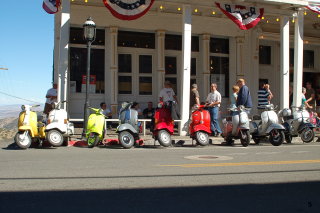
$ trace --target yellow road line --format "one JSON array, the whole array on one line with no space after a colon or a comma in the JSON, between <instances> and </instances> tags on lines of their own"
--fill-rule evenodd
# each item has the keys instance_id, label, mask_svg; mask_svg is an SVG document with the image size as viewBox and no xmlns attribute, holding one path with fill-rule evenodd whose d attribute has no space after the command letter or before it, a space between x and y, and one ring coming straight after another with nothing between
<instances>
[{"instance_id":1,"label":"yellow road line","mask_svg":"<svg viewBox=\"0 0 320 213\"><path fill-rule=\"evenodd\" d=\"M242 166L261 165L275 165L294 164L305 164L316 163L320 163L320 159L316 159L314 160L302 160L282 161L274 161L254 162L245 162L225 163L214 163L194 164L188 164L168 165L161 165L159 166L168 167L181 167L186 168L205 167L216 167L235 166Z\"/></svg>"}]
</instances>

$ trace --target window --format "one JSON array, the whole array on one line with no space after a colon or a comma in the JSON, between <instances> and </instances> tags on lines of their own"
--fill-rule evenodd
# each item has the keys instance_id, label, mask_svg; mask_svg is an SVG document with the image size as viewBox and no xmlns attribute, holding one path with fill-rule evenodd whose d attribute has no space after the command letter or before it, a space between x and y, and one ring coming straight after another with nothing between
<instances>
[{"instance_id":1,"label":"window","mask_svg":"<svg viewBox=\"0 0 320 213\"><path fill-rule=\"evenodd\" d=\"M165 59L165 74L177 74L177 61L176 57L166 56Z\"/></svg>"},{"instance_id":2,"label":"window","mask_svg":"<svg viewBox=\"0 0 320 213\"><path fill-rule=\"evenodd\" d=\"M197 59L195 58L191 58L191 72L190 70L191 78L190 85L194 84L195 83L196 83L197 65Z\"/></svg>"},{"instance_id":3,"label":"window","mask_svg":"<svg viewBox=\"0 0 320 213\"><path fill-rule=\"evenodd\" d=\"M153 33L132 32L128 31L118 31L118 46L121 47L127 47L140 48L155 49L155 34Z\"/></svg>"},{"instance_id":4,"label":"window","mask_svg":"<svg viewBox=\"0 0 320 213\"><path fill-rule=\"evenodd\" d=\"M70 48L70 84L72 85L71 92L85 92L82 83L83 83L82 79L85 74L86 76L87 58L87 48ZM91 56L90 75L95 76L95 83L91 91L98 93L104 93L104 64L105 58L104 53L104 49L91 49Z\"/></svg>"},{"instance_id":5,"label":"window","mask_svg":"<svg viewBox=\"0 0 320 213\"><path fill-rule=\"evenodd\" d=\"M152 77L139 77L139 95L152 95Z\"/></svg>"},{"instance_id":6,"label":"window","mask_svg":"<svg viewBox=\"0 0 320 213\"><path fill-rule=\"evenodd\" d=\"M132 94L132 55L130 54L119 54L118 57L118 83L119 81L118 89L118 93L121 94Z\"/></svg>"},{"instance_id":7,"label":"window","mask_svg":"<svg viewBox=\"0 0 320 213\"><path fill-rule=\"evenodd\" d=\"M260 45L259 48L259 64L270 65L271 65L271 46L266 46Z\"/></svg>"},{"instance_id":8,"label":"window","mask_svg":"<svg viewBox=\"0 0 320 213\"><path fill-rule=\"evenodd\" d=\"M213 53L220 53L229 54L229 39L219 38L210 38L210 52Z\"/></svg>"},{"instance_id":9,"label":"window","mask_svg":"<svg viewBox=\"0 0 320 213\"><path fill-rule=\"evenodd\" d=\"M84 30L83 28L79 28L71 27L70 30L70 35L69 39L71 44L85 44L87 43L85 39L84 38ZM104 45L105 43L105 31L102 29L96 29L96 38L94 42L93 41L93 45Z\"/></svg>"},{"instance_id":10,"label":"window","mask_svg":"<svg viewBox=\"0 0 320 213\"><path fill-rule=\"evenodd\" d=\"M227 57L223 57L211 56L210 59L210 83L216 83L218 87L218 91L220 92L222 97L228 97L229 95L229 58Z\"/></svg>"}]
</instances>

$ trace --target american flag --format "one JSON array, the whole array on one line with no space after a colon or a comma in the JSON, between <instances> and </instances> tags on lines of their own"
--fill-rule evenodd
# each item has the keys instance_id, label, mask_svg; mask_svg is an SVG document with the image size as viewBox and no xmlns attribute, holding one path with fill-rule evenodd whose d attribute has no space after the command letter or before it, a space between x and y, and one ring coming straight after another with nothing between
<instances>
[{"instance_id":1,"label":"american flag","mask_svg":"<svg viewBox=\"0 0 320 213\"><path fill-rule=\"evenodd\" d=\"M61 0L44 0L43 3L43 5L42 6L45 11L50 14L53 14L58 12L60 4L61 4Z\"/></svg>"}]
</instances>

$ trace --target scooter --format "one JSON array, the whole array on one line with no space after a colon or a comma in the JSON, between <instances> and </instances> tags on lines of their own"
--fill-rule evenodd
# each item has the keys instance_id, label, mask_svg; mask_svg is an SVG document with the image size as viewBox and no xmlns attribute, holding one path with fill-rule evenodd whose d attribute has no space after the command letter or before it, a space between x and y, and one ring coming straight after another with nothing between
<instances>
[{"instance_id":1,"label":"scooter","mask_svg":"<svg viewBox=\"0 0 320 213\"><path fill-rule=\"evenodd\" d=\"M295 109L292 115L290 108L281 110L278 114L281 119L283 119L283 125L285 128L285 139L287 143L291 143L292 141L292 137L296 137L300 136L303 142L308 143L314 140L315 135L314 131L315 125L310 122L310 117L309 112L304 108L306 107L291 107Z\"/></svg>"},{"instance_id":2,"label":"scooter","mask_svg":"<svg viewBox=\"0 0 320 213\"><path fill-rule=\"evenodd\" d=\"M42 116L38 116L36 112L31 110L33 109L32 108L38 107L41 105L22 105L21 108L22 110L19 115L18 124L18 131L15 136L14 139L15 143L22 149L26 149L30 147L32 142L34 141L38 141L40 145L42 144L45 138L45 125L42 121L43 117Z\"/></svg>"},{"instance_id":3,"label":"scooter","mask_svg":"<svg viewBox=\"0 0 320 213\"><path fill-rule=\"evenodd\" d=\"M167 147L172 145L171 135L173 135L174 131L174 123L172 117L173 104L175 104L174 102L170 101L168 102L161 102L158 104L158 108L156 109L153 121L154 125L152 126L154 127L152 133L153 133L153 137L154 139L159 141L160 145Z\"/></svg>"},{"instance_id":4,"label":"scooter","mask_svg":"<svg viewBox=\"0 0 320 213\"><path fill-rule=\"evenodd\" d=\"M222 120L223 126L223 131L222 136L225 140L228 145L232 145L234 142L233 138L234 139L240 139L242 146L247 147L250 143L251 138L250 133L250 124L248 116L247 110L244 106L240 106L237 108L229 108L228 110L232 112L230 117L228 117Z\"/></svg>"},{"instance_id":5,"label":"scooter","mask_svg":"<svg viewBox=\"0 0 320 213\"><path fill-rule=\"evenodd\" d=\"M210 127L210 113L206 110L204 109L206 105L197 105L197 104L192 107L192 113L190 118L189 131L190 136L192 140L196 140L197 144L202 145L200 146L205 146L209 144L209 134L211 134L212 133Z\"/></svg>"},{"instance_id":6,"label":"scooter","mask_svg":"<svg viewBox=\"0 0 320 213\"><path fill-rule=\"evenodd\" d=\"M136 140L139 140L140 124L138 121L138 114L137 110L133 109L131 109L131 107L133 103L131 101L130 103L124 102L121 109L120 108L119 116L120 124L117 128L116 132L120 135L118 136L120 144L125 148L128 149L134 146Z\"/></svg>"},{"instance_id":7,"label":"scooter","mask_svg":"<svg viewBox=\"0 0 320 213\"><path fill-rule=\"evenodd\" d=\"M265 106L264 110L259 117L259 119L253 118L253 119L250 123L250 132L252 136L252 138L256 144L259 144L261 139L263 139L269 136L269 139L270 143L274 146L278 146L282 144L284 142L285 136L284 132L285 130L284 126L278 123L278 117L276 112L275 111L276 108L272 105L274 104L270 104Z\"/></svg>"},{"instance_id":8,"label":"scooter","mask_svg":"<svg viewBox=\"0 0 320 213\"><path fill-rule=\"evenodd\" d=\"M102 109L93 108L91 107L87 107L90 109L95 113L90 114L89 118L88 118L86 135L88 146L88 148L93 148L93 147L98 145L100 141L102 141L104 137L105 131L105 116L103 113Z\"/></svg>"},{"instance_id":9,"label":"scooter","mask_svg":"<svg viewBox=\"0 0 320 213\"><path fill-rule=\"evenodd\" d=\"M73 123L69 122L67 111L63 109L61 109L61 104L67 101L63 101L59 103L54 102L53 104L54 108L49 113L47 121L47 125L45 130L46 134L46 138L49 143L55 147L61 146L66 139L67 141L69 136L74 134L74 127Z\"/></svg>"}]
</instances>

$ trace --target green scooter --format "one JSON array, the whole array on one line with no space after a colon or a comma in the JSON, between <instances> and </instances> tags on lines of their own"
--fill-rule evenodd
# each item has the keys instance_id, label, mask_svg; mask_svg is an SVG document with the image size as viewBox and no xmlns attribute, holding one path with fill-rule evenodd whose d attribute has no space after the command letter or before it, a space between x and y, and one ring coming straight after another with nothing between
<instances>
[{"instance_id":1,"label":"green scooter","mask_svg":"<svg viewBox=\"0 0 320 213\"><path fill-rule=\"evenodd\" d=\"M86 136L88 145L88 148L93 148L93 147L98 145L100 141L101 141L104 139L105 129L106 131L105 124L105 116L102 112L102 109L93 108L89 107L94 113L91 114L88 119L87 126Z\"/></svg>"}]
</instances>

